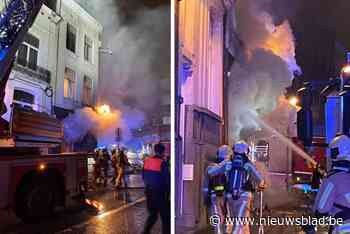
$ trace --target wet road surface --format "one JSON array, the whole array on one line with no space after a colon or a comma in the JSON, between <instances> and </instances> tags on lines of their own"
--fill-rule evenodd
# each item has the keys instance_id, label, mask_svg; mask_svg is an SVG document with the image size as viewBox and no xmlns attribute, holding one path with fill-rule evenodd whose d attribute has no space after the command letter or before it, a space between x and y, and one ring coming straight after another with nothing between
<instances>
[{"instance_id":1,"label":"wet road surface","mask_svg":"<svg viewBox=\"0 0 350 234\"><path fill-rule=\"evenodd\" d=\"M129 186L133 188L115 190L110 184L105 188L100 188L91 193L89 197L102 203L105 208L98 214L96 210L90 209L83 206L74 206L59 212L53 217L46 219L34 224L24 224L11 213L3 212L0 216L0 234L45 234L58 233L77 234L81 233L94 234L126 234L130 233L135 234L142 233L144 223L147 217L147 213L143 187L138 176L133 177L135 178L131 178ZM160 221L154 227L153 233L160 233Z\"/></svg>"}]
</instances>

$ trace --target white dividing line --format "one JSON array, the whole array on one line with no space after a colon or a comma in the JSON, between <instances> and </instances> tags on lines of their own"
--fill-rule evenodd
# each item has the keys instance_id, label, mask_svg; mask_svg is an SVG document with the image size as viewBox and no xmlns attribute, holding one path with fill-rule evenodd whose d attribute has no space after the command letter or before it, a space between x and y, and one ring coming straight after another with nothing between
<instances>
[{"instance_id":1,"label":"white dividing line","mask_svg":"<svg viewBox=\"0 0 350 234\"><path fill-rule=\"evenodd\" d=\"M114 209L98 215L82 223L71 226L62 231L58 232L57 233L57 234L69 232L73 231L73 229L77 228L81 228L91 223L97 219L100 219L120 212L137 204L142 202L146 200L145 196L140 198L130 203L124 205L116 209Z\"/></svg>"}]
</instances>

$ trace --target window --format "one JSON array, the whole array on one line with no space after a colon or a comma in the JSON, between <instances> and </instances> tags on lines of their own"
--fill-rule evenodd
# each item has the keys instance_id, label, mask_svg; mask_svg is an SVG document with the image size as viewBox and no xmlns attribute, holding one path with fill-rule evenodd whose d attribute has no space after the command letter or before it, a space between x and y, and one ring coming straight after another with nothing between
<instances>
[{"instance_id":1,"label":"window","mask_svg":"<svg viewBox=\"0 0 350 234\"><path fill-rule=\"evenodd\" d=\"M51 0L49 1L45 1L45 5L49 8L55 12L56 12L57 0Z\"/></svg>"},{"instance_id":2,"label":"window","mask_svg":"<svg viewBox=\"0 0 350 234\"><path fill-rule=\"evenodd\" d=\"M19 90L15 89L14 92L13 103L15 107L20 107L33 110L34 100L34 95L33 95L30 93L26 92L22 90Z\"/></svg>"},{"instance_id":3,"label":"window","mask_svg":"<svg viewBox=\"0 0 350 234\"><path fill-rule=\"evenodd\" d=\"M82 100L84 104L88 105L92 105L92 79L86 76L84 76L83 93L83 100Z\"/></svg>"},{"instance_id":4,"label":"window","mask_svg":"<svg viewBox=\"0 0 350 234\"><path fill-rule=\"evenodd\" d=\"M89 62L92 62L92 40L88 37L85 34L84 43L84 59Z\"/></svg>"},{"instance_id":5,"label":"window","mask_svg":"<svg viewBox=\"0 0 350 234\"><path fill-rule=\"evenodd\" d=\"M28 33L25 37L24 41L20 46L17 53L17 63L23 66L25 66L33 70L37 70L37 65L39 49L39 39Z\"/></svg>"},{"instance_id":6,"label":"window","mask_svg":"<svg viewBox=\"0 0 350 234\"><path fill-rule=\"evenodd\" d=\"M65 69L64 80L64 97L67 98L73 99L75 98L76 84L75 72L71 69L66 67Z\"/></svg>"},{"instance_id":7,"label":"window","mask_svg":"<svg viewBox=\"0 0 350 234\"><path fill-rule=\"evenodd\" d=\"M67 33L66 44L66 48L74 53L75 53L76 49L76 31L75 27L69 24L67 24Z\"/></svg>"}]
</instances>

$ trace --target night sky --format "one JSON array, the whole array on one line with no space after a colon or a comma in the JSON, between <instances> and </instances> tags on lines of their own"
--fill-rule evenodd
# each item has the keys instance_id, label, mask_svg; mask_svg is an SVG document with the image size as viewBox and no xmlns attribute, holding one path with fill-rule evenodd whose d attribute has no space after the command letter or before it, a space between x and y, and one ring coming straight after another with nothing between
<instances>
[{"instance_id":1,"label":"night sky","mask_svg":"<svg viewBox=\"0 0 350 234\"><path fill-rule=\"evenodd\" d=\"M319 126L318 135L324 134L322 126L324 126L324 101L319 95L320 90L324 87L326 82L332 77L337 77L342 67L346 62L346 52L350 50L350 26L347 18L350 11L350 1L346 0L297 0L290 3L290 7L287 16L292 26L296 42L296 59L303 72L302 76L296 79L300 81L322 81L317 85L313 85L314 93L314 99L313 112L315 128ZM285 1L278 0L280 4Z\"/></svg>"}]
</instances>

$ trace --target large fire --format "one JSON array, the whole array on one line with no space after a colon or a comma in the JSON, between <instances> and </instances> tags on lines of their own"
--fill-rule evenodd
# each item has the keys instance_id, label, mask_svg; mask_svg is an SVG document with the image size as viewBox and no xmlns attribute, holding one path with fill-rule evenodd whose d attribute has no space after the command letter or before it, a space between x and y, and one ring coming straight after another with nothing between
<instances>
[{"instance_id":1,"label":"large fire","mask_svg":"<svg viewBox=\"0 0 350 234\"><path fill-rule=\"evenodd\" d=\"M97 108L97 112L102 115L106 115L111 113L111 111L109 105L103 104L105 105L102 105L98 107Z\"/></svg>"},{"instance_id":2,"label":"large fire","mask_svg":"<svg viewBox=\"0 0 350 234\"><path fill-rule=\"evenodd\" d=\"M294 59L295 53L294 42L289 39L292 38L292 32L290 26L288 22L285 22L279 26L275 27L273 31L266 40L263 46L266 49L270 50L276 55L282 58L288 63L292 56ZM270 26L266 26L266 27L271 28L271 24Z\"/></svg>"}]
</instances>

